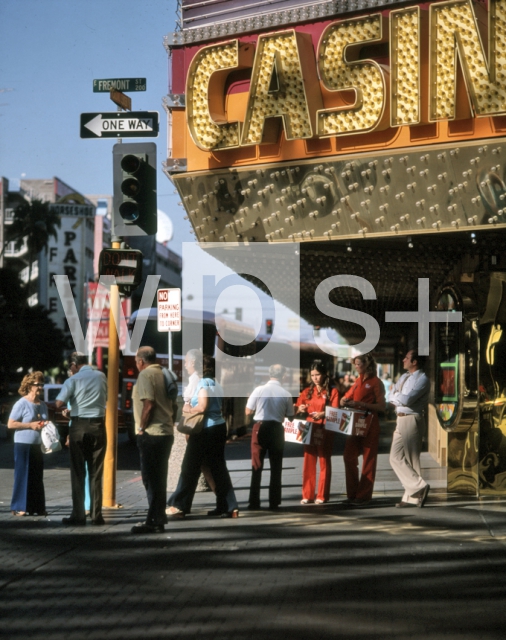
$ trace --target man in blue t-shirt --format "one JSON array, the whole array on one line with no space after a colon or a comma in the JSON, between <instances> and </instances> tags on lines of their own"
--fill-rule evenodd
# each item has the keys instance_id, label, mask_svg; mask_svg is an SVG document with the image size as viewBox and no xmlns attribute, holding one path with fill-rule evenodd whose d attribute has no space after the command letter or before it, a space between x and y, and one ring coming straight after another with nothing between
<instances>
[{"instance_id":1,"label":"man in blue t-shirt","mask_svg":"<svg viewBox=\"0 0 506 640\"><path fill-rule=\"evenodd\" d=\"M70 516L62 519L63 524L69 526L82 526L86 525L85 504L85 492L86 462L88 467L91 501L91 521L93 525L101 525L105 524L102 514L102 486L103 466L106 448L105 414L107 395L107 379L103 372L93 369L87 362L87 356L74 351L69 358L69 367L74 374L66 380L56 400L56 406L59 407L70 404L71 425L69 431L70 464L73 508Z\"/></svg>"}]
</instances>

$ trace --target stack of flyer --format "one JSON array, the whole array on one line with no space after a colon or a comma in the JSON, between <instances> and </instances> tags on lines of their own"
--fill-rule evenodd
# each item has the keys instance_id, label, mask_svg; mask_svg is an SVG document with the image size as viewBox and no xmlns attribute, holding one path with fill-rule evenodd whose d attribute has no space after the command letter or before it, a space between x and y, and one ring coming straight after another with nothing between
<instances>
[{"instance_id":1,"label":"stack of flyer","mask_svg":"<svg viewBox=\"0 0 506 640\"><path fill-rule=\"evenodd\" d=\"M372 419L372 414L366 412L349 409L337 408L326 406L326 418L325 429L333 431L345 435L366 436Z\"/></svg>"},{"instance_id":2,"label":"stack of flyer","mask_svg":"<svg viewBox=\"0 0 506 640\"><path fill-rule=\"evenodd\" d=\"M298 419L290 420L286 417L283 424L285 433L285 441L309 445L311 439L312 423Z\"/></svg>"}]
</instances>

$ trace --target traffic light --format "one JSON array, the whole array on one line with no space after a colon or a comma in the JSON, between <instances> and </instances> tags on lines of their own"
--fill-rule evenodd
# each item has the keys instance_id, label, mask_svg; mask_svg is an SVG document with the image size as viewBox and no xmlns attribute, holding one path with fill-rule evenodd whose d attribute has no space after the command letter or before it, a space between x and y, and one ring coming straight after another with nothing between
<instances>
[{"instance_id":1,"label":"traffic light","mask_svg":"<svg viewBox=\"0 0 506 640\"><path fill-rule=\"evenodd\" d=\"M112 225L112 234L116 236L138 236L151 235L157 232L156 158L156 144L151 142L147 143L138 143L116 144L113 148L113 177L114 191Z\"/></svg>"},{"instance_id":2,"label":"traffic light","mask_svg":"<svg viewBox=\"0 0 506 640\"><path fill-rule=\"evenodd\" d=\"M267 319L266 322L266 334L271 335L272 335L273 331L273 320L271 319Z\"/></svg>"},{"instance_id":3,"label":"traffic light","mask_svg":"<svg viewBox=\"0 0 506 640\"><path fill-rule=\"evenodd\" d=\"M99 276L114 276L121 294L128 296L139 286L142 280L142 273L143 255L141 251L130 249L120 249L106 248L101 251L99 258Z\"/></svg>"},{"instance_id":4,"label":"traffic light","mask_svg":"<svg viewBox=\"0 0 506 640\"><path fill-rule=\"evenodd\" d=\"M101 251L99 258L99 276L106 276L112 275L116 278L117 284L131 285L135 287L139 286L142 280L142 271L143 255L141 251L133 249L120 249L106 248Z\"/></svg>"}]
</instances>

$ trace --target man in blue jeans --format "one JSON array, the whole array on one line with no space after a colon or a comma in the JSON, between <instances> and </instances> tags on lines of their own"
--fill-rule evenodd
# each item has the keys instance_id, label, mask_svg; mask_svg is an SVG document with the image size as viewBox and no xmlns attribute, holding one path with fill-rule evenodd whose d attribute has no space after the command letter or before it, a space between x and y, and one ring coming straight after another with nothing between
<instances>
[{"instance_id":1,"label":"man in blue jeans","mask_svg":"<svg viewBox=\"0 0 506 640\"><path fill-rule=\"evenodd\" d=\"M174 439L173 432L173 404L167 393L164 374L161 366L156 363L156 352L152 347L144 346L137 351L135 362L140 374L132 392L134 416L137 434L137 443L139 448L142 480L147 493L149 507L145 523L136 524L131 530L132 534L163 533L166 520L165 510L168 463Z\"/></svg>"}]
</instances>

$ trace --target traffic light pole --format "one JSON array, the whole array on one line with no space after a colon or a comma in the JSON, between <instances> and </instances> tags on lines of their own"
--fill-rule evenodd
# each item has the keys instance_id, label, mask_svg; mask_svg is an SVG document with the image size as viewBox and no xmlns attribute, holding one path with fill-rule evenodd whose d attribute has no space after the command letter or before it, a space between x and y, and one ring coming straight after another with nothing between
<instances>
[{"instance_id":1,"label":"traffic light pole","mask_svg":"<svg viewBox=\"0 0 506 640\"><path fill-rule=\"evenodd\" d=\"M111 508L121 508L116 502L117 439L118 429L119 363L119 337L114 318L119 318L120 310L120 302L119 289L117 285L112 285L110 292L109 344L108 351L108 369L107 384L108 388L106 412L106 423L107 445L104 463L103 490L103 506ZM120 249L120 239L112 237L112 249Z\"/></svg>"}]
</instances>

